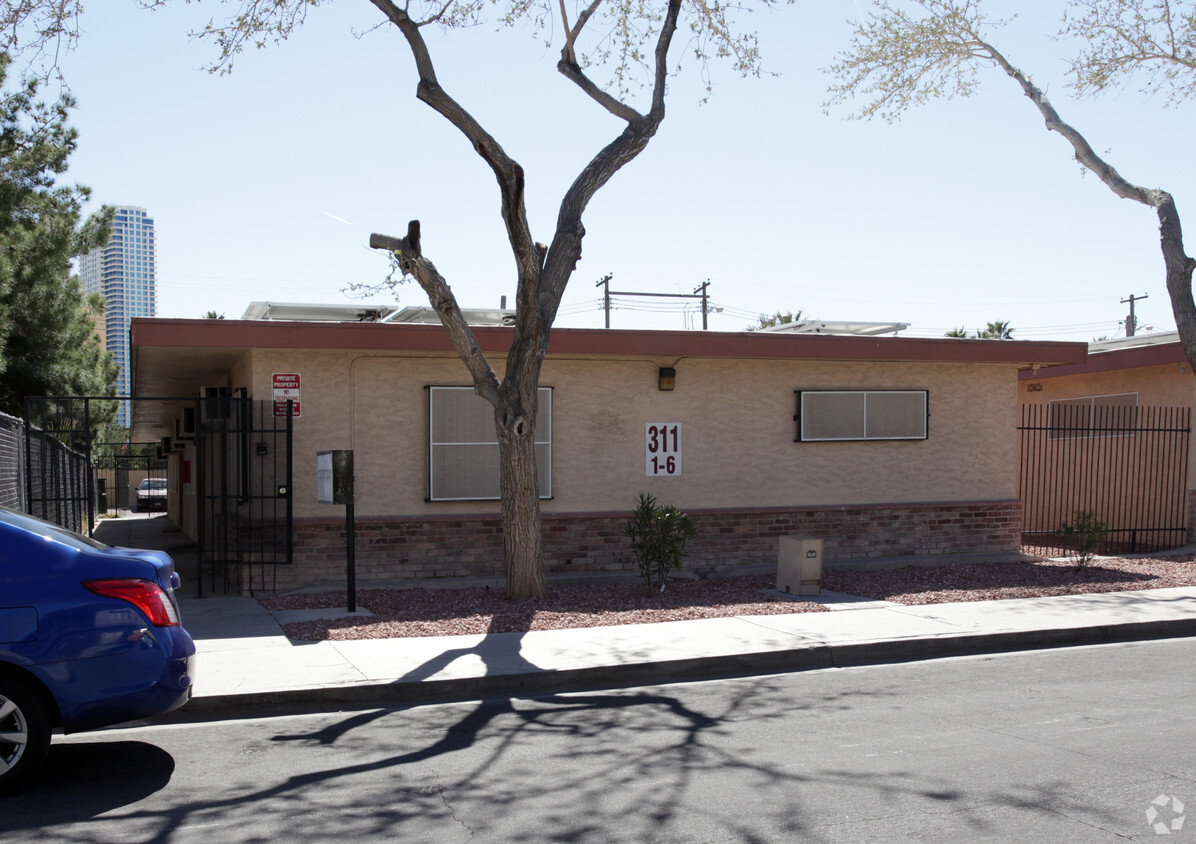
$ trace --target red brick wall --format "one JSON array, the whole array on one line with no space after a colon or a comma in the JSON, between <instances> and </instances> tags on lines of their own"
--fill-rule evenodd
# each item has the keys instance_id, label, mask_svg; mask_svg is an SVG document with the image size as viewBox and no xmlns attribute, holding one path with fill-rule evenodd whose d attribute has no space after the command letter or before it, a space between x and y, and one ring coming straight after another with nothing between
<instances>
[{"instance_id":1,"label":"red brick wall","mask_svg":"<svg viewBox=\"0 0 1196 844\"><path fill-rule=\"evenodd\" d=\"M775 564L780 535L806 535L823 539L825 560L1018 552L1020 542L1021 504L1017 501L982 502L818 508L764 508L744 510L691 510L698 530L683 561L683 569L705 577L745 566ZM358 584L387 580L503 576L503 549L498 517L440 518L415 521L363 520L357 521L356 564ZM629 514L586 514L544 514L545 555L549 573L637 572L622 526ZM316 583L343 583L345 578L344 523L307 520L295 524L295 566L278 566L277 581L279 591Z\"/></svg>"}]
</instances>

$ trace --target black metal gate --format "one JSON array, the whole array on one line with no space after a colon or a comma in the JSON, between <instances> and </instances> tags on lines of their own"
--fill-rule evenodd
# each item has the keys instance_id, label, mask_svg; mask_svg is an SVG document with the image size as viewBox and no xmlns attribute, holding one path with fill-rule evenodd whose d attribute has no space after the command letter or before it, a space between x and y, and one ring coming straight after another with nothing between
<instances>
[{"instance_id":1,"label":"black metal gate","mask_svg":"<svg viewBox=\"0 0 1196 844\"><path fill-rule=\"evenodd\" d=\"M93 444L92 458L96 471L96 512L101 515L124 511L139 512L167 512L167 462L160 453L160 443L106 442Z\"/></svg>"},{"instance_id":2,"label":"black metal gate","mask_svg":"<svg viewBox=\"0 0 1196 844\"><path fill-rule=\"evenodd\" d=\"M193 520L202 596L204 567L209 567L211 590L215 590L219 574L227 591L234 571L238 579L233 588L255 590L255 581L265 586L266 568L293 562L291 489L292 475L292 405L246 399L230 388L219 388L216 395L202 398L126 396L112 397L31 397L26 399L25 496L28 511L77 530L92 530L96 512L138 509L137 490L142 481L161 480L176 484L165 492L184 497L171 512L181 515L181 527L190 535ZM160 443L97 442L97 431L115 431L116 403L143 401L175 407L186 422L174 430L185 436L165 438ZM169 477L167 452L177 459L175 480ZM193 489L194 512L189 498Z\"/></svg>"},{"instance_id":3,"label":"black metal gate","mask_svg":"<svg viewBox=\"0 0 1196 844\"><path fill-rule=\"evenodd\" d=\"M1023 545L1029 553L1053 555L1060 552L1059 532L1065 523L1074 523L1077 514L1089 513L1107 526L1108 532L1098 553L1122 553L1160 550L1185 544L1187 533L1187 485L1191 411L1188 407L1088 406L1062 402L1023 406L1019 435L1018 495L1023 505Z\"/></svg>"},{"instance_id":4,"label":"black metal gate","mask_svg":"<svg viewBox=\"0 0 1196 844\"><path fill-rule=\"evenodd\" d=\"M224 589L230 588L230 574L235 571L242 580L233 586L254 593L258 581L265 590L268 565L272 577L278 565L293 562L292 521L292 418L288 401L285 414L271 402L230 396L198 398L196 408L195 443L197 482L197 538L201 595L203 588L203 568L209 566L212 590L216 590L218 573Z\"/></svg>"}]
</instances>

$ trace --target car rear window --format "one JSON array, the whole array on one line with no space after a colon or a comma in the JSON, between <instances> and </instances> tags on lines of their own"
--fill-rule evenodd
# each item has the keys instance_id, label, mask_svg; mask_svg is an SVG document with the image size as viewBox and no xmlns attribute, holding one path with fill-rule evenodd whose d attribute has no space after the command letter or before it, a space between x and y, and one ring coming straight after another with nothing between
<instances>
[{"instance_id":1,"label":"car rear window","mask_svg":"<svg viewBox=\"0 0 1196 844\"><path fill-rule=\"evenodd\" d=\"M0 523L5 523L81 550L97 549L102 550L110 547L95 540L33 516L15 511L8 508L0 507Z\"/></svg>"}]
</instances>

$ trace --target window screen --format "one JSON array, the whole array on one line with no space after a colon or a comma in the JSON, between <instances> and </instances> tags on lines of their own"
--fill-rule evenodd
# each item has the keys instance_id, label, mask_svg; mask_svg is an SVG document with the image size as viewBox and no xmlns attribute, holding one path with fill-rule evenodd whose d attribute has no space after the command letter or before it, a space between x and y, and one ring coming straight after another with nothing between
<instances>
[{"instance_id":1,"label":"window screen","mask_svg":"<svg viewBox=\"0 0 1196 844\"><path fill-rule=\"evenodd\" d=\"M849 441L868 440L927 439L928 391L798 391L798 441Z\"/></svg>"},{"instance_id":2,"label":"window screen","mask_svg":"<svg viewBox=\"0 0 1196 844\"><path fill-rule=\"evenodd\" d=\"M500 497L499 452L492 405L474 393L473 387L429 387L429 500L496 500ZM538 403L535 448L540 498L551 498L552 388L542 387L538 391Z\"/></svg>"}]
</instances>

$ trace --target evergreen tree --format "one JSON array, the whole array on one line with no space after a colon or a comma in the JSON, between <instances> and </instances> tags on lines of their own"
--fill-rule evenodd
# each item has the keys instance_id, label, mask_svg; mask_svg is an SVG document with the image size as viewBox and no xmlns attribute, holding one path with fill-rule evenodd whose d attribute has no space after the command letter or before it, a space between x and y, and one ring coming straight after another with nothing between
<instances>
[{"instance_id":1,"label":"evergreen tree","mask_svg":"<svg viewBox=\"0 0 1196 844\"><path fill-rule=\"evenodd\" d=\"M110 395L118 371L109 354L102 349L88 310L89 304L77 278L71 275L71 258L107 241L109 213L105 212L82 221L82 206L90 194L85 187L57 183L76 144L76 132L66 124L73 101L67 94L51 105L38 99L39 82L29 79L10 92L5 84L10 57L0 53L0 411L23 416L26 395Z\"/></svg>"}]
</instances>

